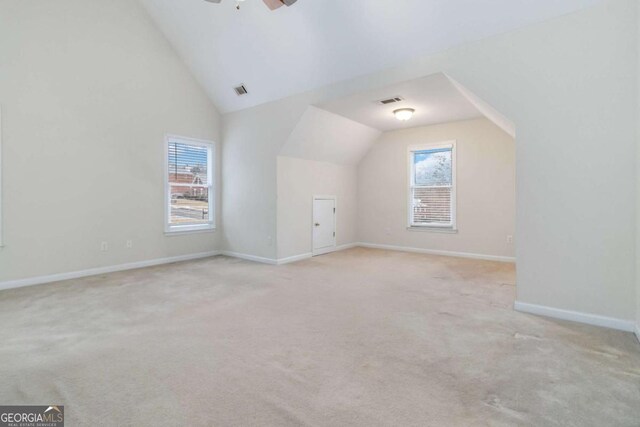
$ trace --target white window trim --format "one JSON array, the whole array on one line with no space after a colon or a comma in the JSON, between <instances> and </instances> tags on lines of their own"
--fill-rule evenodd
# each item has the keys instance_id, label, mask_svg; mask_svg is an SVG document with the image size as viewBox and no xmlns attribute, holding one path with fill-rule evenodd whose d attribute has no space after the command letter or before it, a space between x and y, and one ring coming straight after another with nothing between
<instances>
[{"instance_id":1,"label":"white window trim","mask_svg":"<svg viewBox=\"0 0 640 427\"><path fill-rule=\"evenodd\" d=\"M171 235L177 235L190 233L209 232L216 230L216 186L215 179L216 157L216 142L174 135L166 135L165 139L164 150L164 197L165 212L164 213L165 233ZM168 154L169 146L171 142L176 142L199 146L207 148L208 178L209 216L209 221L205 224L170 225L170 219L171 205L169 175L169 158Z\"/></svg>"},{"instance_id":2,"label":"white window trim","mask_svg":"<svg viewBox=\"0 0 640 427\"><path fill-rule=\"evenodd\" d=\"M457 232L457 159L456 140L450 140L441 142L409 146L407 150L408 171L407 192L407 222L409 231L410 230L449 232ZM451 205L451 224L414 224L412 220L413 202L414 173L414 164L413 153L420 151L442 149L451 148L452 154L452 182Z\"/></svg>"}]
</instances>

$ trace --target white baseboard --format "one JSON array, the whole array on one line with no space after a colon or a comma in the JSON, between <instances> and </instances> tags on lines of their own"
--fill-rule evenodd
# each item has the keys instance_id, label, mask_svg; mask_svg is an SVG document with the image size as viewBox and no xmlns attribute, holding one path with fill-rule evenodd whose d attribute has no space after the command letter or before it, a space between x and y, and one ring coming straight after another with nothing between
<instances>
[{"instance_id":1,"label":"white baseboard","mask_svg":"<svg viewBox=\"0 0 640 427\"><path fill-rule=\"evenodd\" d=\"M231 257L236 258L272 265L278 265L278 260L270 258L263 257L247 254L240 253L229 251L221 251L220 254Z\"/></svg>"},{"instance_id":2,"label":"white baseboard","mask_svg":"<svg viewBox=\"0 0 640 427\"><path fill-rule=\"evenodd\" d=\"M516 301L514 304L514 308L516 311L576 322L618 330L629 332L634 332L636 328L635 322L621 319L586 313L567 310Z\"/></svg>"},{"instance_id":3,"label":"white baseboard","mask_svg":"<svg viewBox=\"0 0 640 427\"><path fill-rule=\"evenodd\" d=\"M212 251L207 252L163 258L89 269L78 271L0 282L0 290L24 287L79 278L173 263L211 257L218 255L223 255L271 265L281 265L311 258L313 254L307 253L280 259L274 259L227 251ZM632 321L585 313L520 302L516 301L513 308L517 311L593 325L630 332L634 332L640 342L640 325ZM352 243L336 247L335 251L344 250L360 246L370 248L402 251L497 261L513 262L513 258L443 251L437 251L413 248L365 243Z\"/></svg>"},{"instance_id":4,"label":"white baseboard","mask_svg":"<svg viewBox=\"0 0 640 427\"><path fill-rule=\"evenodd\" d=\"M511 257L491 255L449 251L437 250L399 246L380 244L361 242L356 245L367 248L389 250L416 253L464 258L492 261L515 263L515 258Z\"/></svg>"},{"instance_id":5,"label":"white baseboard","mask_svg":"<svg viewBox=\"0 0 640 427\"><path fill-rule=\"evenodd\" d=\"M283 265L300 261L314 257L312 253L306 253L277 259L268 258L228 251L222 251L221 255L267 264L274 265ZM341 245L327 252L328 253L340 251L352 248L359 246L358 242L349 244Z\"/></svg>"},{"instance_id":6,"label":"white baseboard","mask_svg":"<svg viewBox=\"0 0 640 427\"><path fill-rule=\"evenodd\" d=\"M309 258L315 256L323 255L331 253L345 250L353 248L358 246L358 243L351 243L347 244L341 245L326 249L322 251L315 253L300 255L300 259L304 259ZM279 260L279 264L283 264L287 262L280 262ZM294 259L295 262L299 259ZM296 258L295 256L290 258Z\"/></svg>"},{"instance_id":7,"label":"white baseboard","mask_svg":"<svg viewBox=\"0 0 640 427\"><path fill-rule=\"evenodd\" d=\"M335 251L340 251L349 249L357 247L361 244L360 243L354 242L355 243L351 243L337 246L335 249Z\"/></svg>"},{"instance_id":8,"label":"white baseboard","mask_svg":"<svg viewBox=\"0 0 640 427\"><path fill-rule=\"evenodd\" d=\"M309 253L304 253L306 254L302 254L294 256L283 258L278 259L277 262L278 265L282 265L291 263L307 259L312 258L313 254Z\"/></svg>"},{"instance_id":9,"label":"white baseboard","mask_svg":"<svg viewBox=\"0 0 640 427\"><path fill-rule=\"evenodd\" d=\"M209 252L199 253L149 260L135 262L111 266L101 267L72 272L49 275L8 281L0 282L0 290L24 287L54 282L79 278L103 274L142 268L160 265L211 257L221 254L218 250Z\"/></svg>"},{"instance_id":10,"label":"white baseboard","mask_svg":"<svg viewBox=\"0 0 640 427\"><path fill-rule=\"evenodd\" d=\"M210 257L218 255L223 255L271 265L282 265L311 258L312 253L306 253L285 258L275 259L228 251L212 251L208 252L134 262L111 266L101 267L71 272L0 282L0 290L10 289L54 282L116 272L197 259ZM360 246L381 249L442 255L513 262L511 258L430 250L364 243L351 243L338 246L332 252L349 249Z\"/></svg>"}]
</instances>

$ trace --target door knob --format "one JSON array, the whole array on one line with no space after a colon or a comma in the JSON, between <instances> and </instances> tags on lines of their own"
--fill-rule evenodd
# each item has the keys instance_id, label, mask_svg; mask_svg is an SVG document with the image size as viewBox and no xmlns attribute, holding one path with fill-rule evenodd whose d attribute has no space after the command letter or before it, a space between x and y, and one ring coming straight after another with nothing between
<instances>
[{"instance_id":1,"label":"door knob","mask_svg":"<svg viewBox=\"0 0 640 427\"><path fill-rule=\"evenodd\" d=\"M316 228L317 227L321 225L319 223L315 223Z\"/></svg>"}]
</instances>

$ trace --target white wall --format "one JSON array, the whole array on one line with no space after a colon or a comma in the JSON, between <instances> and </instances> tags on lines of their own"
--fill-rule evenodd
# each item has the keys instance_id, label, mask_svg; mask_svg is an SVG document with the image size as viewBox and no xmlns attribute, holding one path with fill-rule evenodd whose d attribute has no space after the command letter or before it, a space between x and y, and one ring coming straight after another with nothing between
<instances>
[{"instance_id":1,"label":"white wall","mask_svg":"<svg viewBox=\"0 0 640 427\"><path fill-rule=\"evenodd\" d=\"M637 302L636 311L636 333L640 341L640 6L636 5L636 39L637 43L636 47L637 59L636 69L637 83L637 143L636 172L637 176L636 193L636 250L635 254L636 258L636 298Z\"/></svg>"},{"instance_id":2,"label":"white wall","mask_svg":"<svg viewBox=\"0 0 640 427\"><path fill-rule=\"evenodd\" d=\"M224 116L223 138L224 142L222 165L223 180L222 197L224 202L222 206L223 218L223 250L271 259L277 259L276 235L277 217L277 157L283 145L308 106L305 102L282 102L264 105Z\"/></svg>"},{"instance_id":3,"label":"white wall","mask_svg":"<svg viewBox=\"0 0 640 427\"><path fill-rule=\"evenodd\" d=\"M278 224L277 233L278 255L279 259L300 255L310 254L312 250L312 222L313 196L322 195L332 195L337 197L336 232L336 240L338 246L357 242L357 166L341 165L331 163L278 156Z\"/></svg>"},{"instance_id":4,"label":"white wall","mask_svg":"<svg viewBox=\"0 0 640 427\"><path fill-rule=\"evenodd\" d=\"M385 133L360 164L358 176L359 201L358 208L359 238L361 242L424 249L514 258L514 245L507 243L507 235L515 235L515 146L513 138L485 118L431 126L419 127ZM407 149L413 145L435 143L456 140L457 202L457 233L453 234L431 231L408 230L408 160Z\"/></svg>"},{"instance_id":5,"label":"white wall","mask_svg":"<svg viewBox=\"0 0 640 427\"><path fill-rule=\"evenodd\" d=\"M635 315L635 232L637 101L636 83L636 0L606 0L589 9L404 64L398 67L225 116L225 164L224 168L225 188L225 219L232 222L225 230L226 244L257 254L268 253L275 257L275 248L266 244L266 237L276 230L276 158L278 151L308 106L334 98L439 72L445 72L513 121L517 128L516 158L517 188L516 250L518 258L518 301L631 320Z\"/></svg>"},{"instance_id":6,"label":"white wall","mask_svg":"<svg viewBox=\"0 0 640 427\"><path fill-rule=\"evenodd\" d=\"M169 133L219 141L218 113L138 2L127 0L93 1L81 0L40 1L36 0L0 0L0 101L3 111L3 165L5 248L0 251L0 281L51 274L214 250L218 246L216 233L170 237L163 235L164 134ZM109 252L100 252L101 241L109 241ZM124 248L127 239L135 241L132 249Z\"/></svg>"}]
</instances>

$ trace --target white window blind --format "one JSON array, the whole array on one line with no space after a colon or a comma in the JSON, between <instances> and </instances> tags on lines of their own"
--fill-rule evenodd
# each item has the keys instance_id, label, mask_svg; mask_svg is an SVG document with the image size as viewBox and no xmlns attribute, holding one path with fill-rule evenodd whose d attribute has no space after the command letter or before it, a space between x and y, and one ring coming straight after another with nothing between
<instances>
[{"instance_id":1,"label":"white window blind","mask_svg":"<svg viewBox=\"0 0 640 427\"><path fill-rule=\"evenodd\" d=\"M409 152L410 171L409 208L409 225L413 227L432 227L455 228L455 168L454 143L434 146L413 147Z\"/></svg>"},{"instance_id":2,"label":"white window blind","mask_svg":"<svg viewBox=\"0 0 640 427\"><path fill-rule=\"evenodd\" d=\"M167 140L166 163L167 176L166 187L166 231L172 232L205 230L214 228L214 217L213 160L213 143L170 136Z\"/></svg>"}]
</instances>

